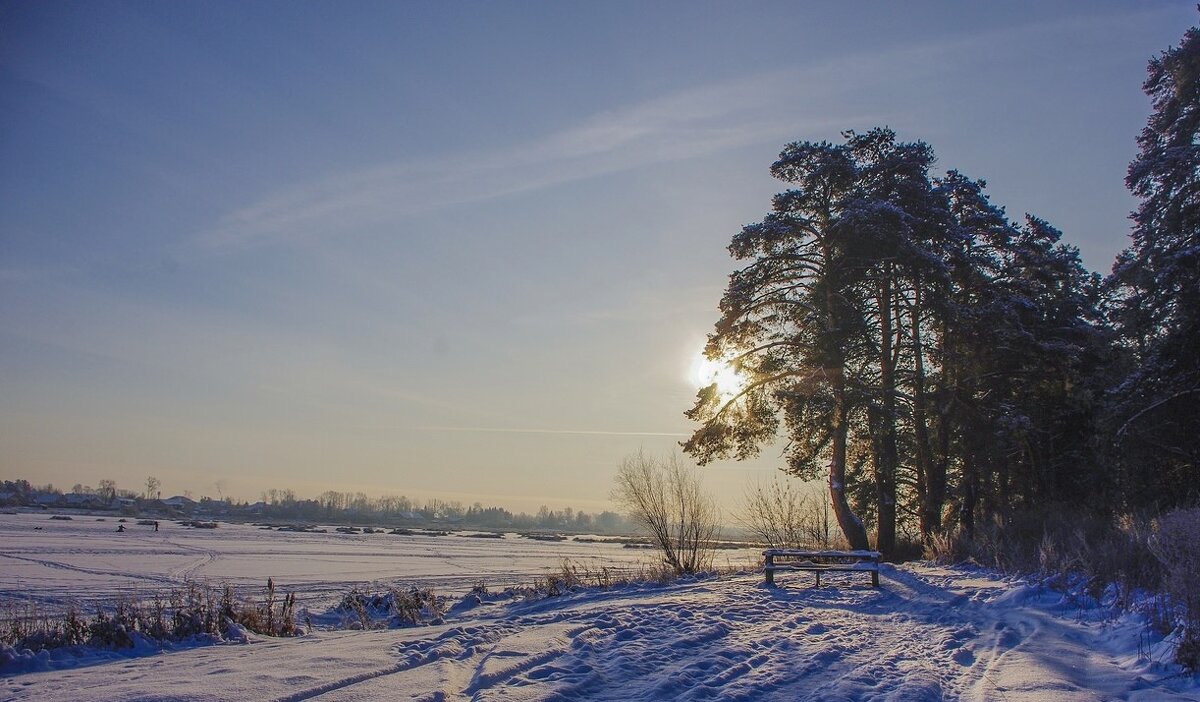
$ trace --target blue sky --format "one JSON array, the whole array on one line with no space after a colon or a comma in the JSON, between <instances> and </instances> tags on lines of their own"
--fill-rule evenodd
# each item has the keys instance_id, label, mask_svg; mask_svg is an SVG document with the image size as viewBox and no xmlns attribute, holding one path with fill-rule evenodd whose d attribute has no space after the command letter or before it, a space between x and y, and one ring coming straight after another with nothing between
<instances>
[{"instance_id":1,"label":"blue sky","mask_svg":"<svg viewBox=\"0 0 1200 702\"><path fill-rule=\"evenodd\" d=\"M1015 217L1030 211L1056 224L1094 270L1105 271L1126 240L1132 206L1122 180L1149 107L1140 89L1147 59L1177 41L1197 17L1193 2L965 3L722 3L10 2L0 4L0 475L68 486L111 478L132 489L156 474L167 491L254 498L267 487L290 487L307 496L331 488L499 503L526 510L541 504L602 509L619 459L638 448L666 451L690 430L688 364L712 324L731 261L723 248L743 224L762 218L779 186L766 171L783 144L884 125L934 146L940 165L988 180L993 198ZM770 475L779 458L770 451L759 461L706 468L708 483L732 506L746 481Z\"/></svg>"}]
</instances>

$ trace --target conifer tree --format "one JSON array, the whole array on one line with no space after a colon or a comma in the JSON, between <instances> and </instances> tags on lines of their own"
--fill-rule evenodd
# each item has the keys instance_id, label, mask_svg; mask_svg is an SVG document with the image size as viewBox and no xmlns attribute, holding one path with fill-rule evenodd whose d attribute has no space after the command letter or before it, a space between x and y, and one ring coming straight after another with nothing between
<instances>
[{"instance_id":1,"label":"conifer tree","mask_svg":"<svg viewBox=\"0 0 1200 702\"><path fill-rule=\"evenodd\" d=\"M1180 45L1151 60L1143 89L1152 101L1153 111L1138 139L1139 153L1128 169L1126 184L1141 201L1133 216L1132 245L1119 255L1107 285L1119 298L1114 318L1135 366L1116 392L1112 416L1115 442L1129 474L1125 482L1133 489L1144 483L1148 492L1142 499L1165 505L1196 499L1200 490L1200 369L1200 142L1200 29L1193 27L1186 32Z\"/></svg>"}]
</instances>

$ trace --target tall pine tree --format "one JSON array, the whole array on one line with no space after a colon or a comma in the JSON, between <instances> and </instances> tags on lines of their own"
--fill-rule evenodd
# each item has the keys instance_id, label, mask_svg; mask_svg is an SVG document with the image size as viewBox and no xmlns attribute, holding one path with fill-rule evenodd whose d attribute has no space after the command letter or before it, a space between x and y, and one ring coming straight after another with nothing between
<instances>
[{"instance_id":1,"label":"tall pine tree","mask_svg":"<svg viewBox=\"0 0 1200 702\"><path fill-rule=\"evenodd\" d=\"M1119 297L1115 319L1135 366L1117 392L1113 413L1114 438L1126 473L1126 486L1141 493L1133 499L1166 506L1200 497L1200 357L1200 95L1200 29L1193 27L1185 33L1182 43L1150 61L1143 89L1152 100L1153 112L1138 139L1139 155L1130 165L1125 183L1142 202L1133 214L1132 245L1119 256L1108 283Z\"/></svg>"}]
</instances>

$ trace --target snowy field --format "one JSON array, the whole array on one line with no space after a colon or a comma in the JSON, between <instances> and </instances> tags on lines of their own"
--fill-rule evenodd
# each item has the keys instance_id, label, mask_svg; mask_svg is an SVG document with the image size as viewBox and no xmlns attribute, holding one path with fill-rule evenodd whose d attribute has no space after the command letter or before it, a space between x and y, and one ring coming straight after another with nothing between
<instances>
[{"instance_id":1,"label":"snowy field","mask_svg":"<svg viewBox=\"0 0 1200 702\"><path fill-rule=\"evenodd\" d=\"M68 603L110 602L121 594L147 597L191 580L217 586L225 582L249 593L262 588L271 576L280 590L295 592L300 603L313 609L334 603L352 587L376 582L425 585L444 595L464 594L478 581L493 589L532 582L535 577L560 569L564 558L586 567L635 568L655 558L652 550L624 548L620 544L533 540L509 533L501 539L475 538L454 533L444 536L336 533L333 526L322 526L328 533L281 532L251 525L220 522L218 529L196 529L161 519L159 532L128 519L125 533L117 533L117 518L68 513L72 520L51 519L52 513L0 514L0 602L33 602L46 610ZM719 564L747 565L757 560L758 550L721 550L716 558Z\"/></svg>"},{"instance_id":2,"label":"snowy field","mask_svg":"<svg viewBox=\"0 0 1200 702\"><path fill-rule=\"evenodd\" d=\"M784 573L776 590L762 585L760 574L578 592L547 599L462 600L440 625L377 631L317 631L291 640L251 636L250 641L126 655L101 650L52 662L53 670L6 675L0 683L0 700L595 700L1137 700L1200 700L1200 684L1163 663L1170 652L1141 619L1031 585L965 569L908 565L884 568L878 590L862 574L828 574L817 589L808 573ZM636 557L615 546L438 537L358 536L284 534L223 525L213 533L164 525L161 532L108 533L115 523L45 522L39 532L27 516L3 518L3 588L62 592L83 589L108 594L169 584L187 576L260 582L269 569L282 581L316 597L352 582L394 579L398 571L447 585L457 578L503 580L510 569L536 573L562 558Z\"/></svg>"}]
</instances>

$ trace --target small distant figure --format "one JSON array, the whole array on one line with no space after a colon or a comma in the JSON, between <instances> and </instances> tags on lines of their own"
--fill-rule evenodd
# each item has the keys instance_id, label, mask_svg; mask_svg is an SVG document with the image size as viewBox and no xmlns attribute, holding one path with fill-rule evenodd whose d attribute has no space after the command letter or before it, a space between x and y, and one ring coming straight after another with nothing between
<instances>
[{"instance_id":1,"label":"small distant figure","mask_svg":"<svg viewBox=\"0 0 1200 702\"><path fill-rule=\"evenodd\" d=\"M123 533L125 531L125 527L124 524L119 524L116 531L119 533Z\"/></svg>"},{"instance_id":2,"label":"small distant figure","mask_svg":"<svg viewBox=\"0 0 1200 702\"><path fill-rule=\"evenodd\" d=\"M159 531L159 523L156 519L153 523L155 533Z\"/></svg>"}]
</instances>

